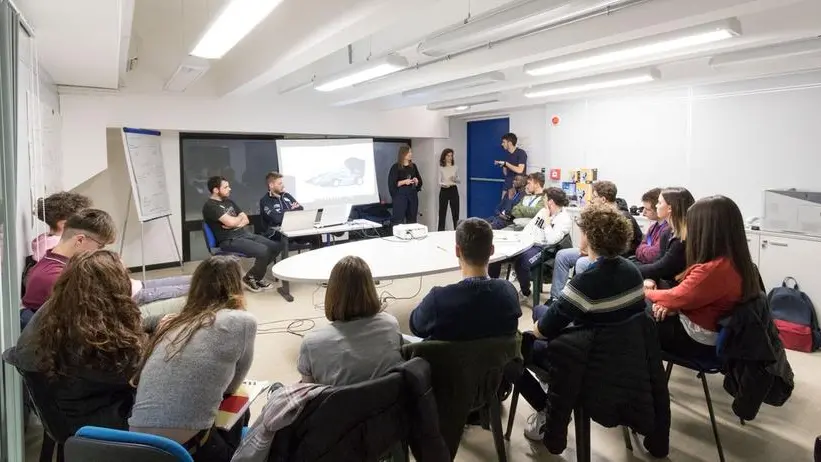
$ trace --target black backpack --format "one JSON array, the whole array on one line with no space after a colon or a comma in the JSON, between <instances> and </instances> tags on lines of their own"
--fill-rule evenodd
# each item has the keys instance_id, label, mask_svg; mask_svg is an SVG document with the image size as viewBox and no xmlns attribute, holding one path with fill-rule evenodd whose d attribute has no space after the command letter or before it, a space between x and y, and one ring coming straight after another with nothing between
<instances>
[{"instance_id":1,"label":"black backpack","mask_svg":"<svg viewBox=\"0 0 821 462\"><path fill-rule=\"evenodd\" d=\"M788 277L783 280L782 286L772 289L767 296L771 308L774 321L779 331L779 336L786 348L806 352L815 351L821 347L821 331L813 303L806 294L801 291L797 282L794 278ZM792 287L788 284L792 281Z\"/></svg>"}]
</instances>

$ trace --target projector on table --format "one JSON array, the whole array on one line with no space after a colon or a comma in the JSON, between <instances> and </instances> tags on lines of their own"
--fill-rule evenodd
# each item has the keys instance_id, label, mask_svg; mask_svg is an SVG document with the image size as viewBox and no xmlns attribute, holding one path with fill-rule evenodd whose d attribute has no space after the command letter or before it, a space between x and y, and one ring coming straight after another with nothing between
<instances>
[{"instance_id":1,"label":"projector on table","mask_svg":"<svg viewBox=\"0 0 821 462\"><path fill-rule=\"evenodd\" d=\"M420 224L402 224L393 226L393 235L398 238L403 240L420 239L426 237L428 233L428 229L427 226Z\"/></svg>"}]
</instances>

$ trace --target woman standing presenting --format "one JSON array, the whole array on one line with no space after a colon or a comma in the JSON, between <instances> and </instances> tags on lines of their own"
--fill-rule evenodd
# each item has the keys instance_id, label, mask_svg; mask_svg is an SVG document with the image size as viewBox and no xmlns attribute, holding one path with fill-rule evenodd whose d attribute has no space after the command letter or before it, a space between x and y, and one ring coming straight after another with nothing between
<instances>
[{"instance_id":1,"label":"woman standing presenting","mask_svg":"<svg viewBox=\"0 0 821 462\"><path fill-rule=\"evenodd\" d=\"M438 231L445 231L445 222L448 204L450 204L453 225L453 229L456 229L459 213L459 197L457 185L460 181L458 174L458 169L454 161L454 150L447 148L442 151L440 158L439 179L440 190L439 199L439 212Z\"/></svg>"},{"instance_id":2,"label":"woman standing presenting","mask_svg":"<svg viewBox=\"0 0 821 462\"><path fill-rule=\"evenodd\" d=\"M389 175L389 187L392 198L393 208L392 224L417 223L418 207L418 193L422 187L423 183L417 167L412 161L412 152L410 146L401 146L398 152L397 163L392 166Z\"/></svg>"}]
</instances>

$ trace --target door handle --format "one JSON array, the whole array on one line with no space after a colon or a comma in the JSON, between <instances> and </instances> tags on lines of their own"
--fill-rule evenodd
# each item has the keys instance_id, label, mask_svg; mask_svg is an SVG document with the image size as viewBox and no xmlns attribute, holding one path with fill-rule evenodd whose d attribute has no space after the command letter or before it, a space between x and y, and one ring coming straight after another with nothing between
<instances>
[{"instance_id":1,"label":"door handle","mask_svg":"<svg viewBox=\"0 0 821 462\"><path fill-rule=\"evenodd\" d=\"M788 247L788 244L774 241L771 241L770 244L774 246L783 247Z\"/></svg>"}]
</instances>

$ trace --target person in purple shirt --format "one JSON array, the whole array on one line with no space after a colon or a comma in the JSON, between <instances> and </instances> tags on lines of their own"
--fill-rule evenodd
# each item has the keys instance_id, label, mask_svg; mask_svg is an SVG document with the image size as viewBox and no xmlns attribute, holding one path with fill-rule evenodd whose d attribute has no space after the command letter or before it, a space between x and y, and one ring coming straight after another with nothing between
<instances>
[{"instance_id":1,"label":"person in purple shirt","mask_svg":"<svg viewBox=\"0 0 821 462\"><path fill-rule=\"evenodd\" d=\"M524 150L517 147L518 137L513 133L507 133L501 137L501 144L503 148L508 154L504 160L493 161L497 166L502 167L504 181L503 194L512 187L514 179L518 175L526 175L527 154Z\"/></svg>"},{"instance_id":2,"label":"person in purple shirt","mask_svg":"<svg viewBox=\"0 0 821 462\"><path fill-rule=\"evenodd\" d=\"M641 199L643 207L642 215L649 220L651 224L647 232L643 237L641 244L636 248L635 257L638 262L644 264L654 263L661 255L662 238L664 231L668 229L668 225L667 221L659 217L656 210L661 190L660 188L653 188L643 194Z\"/></svg>"}]
</instances>

